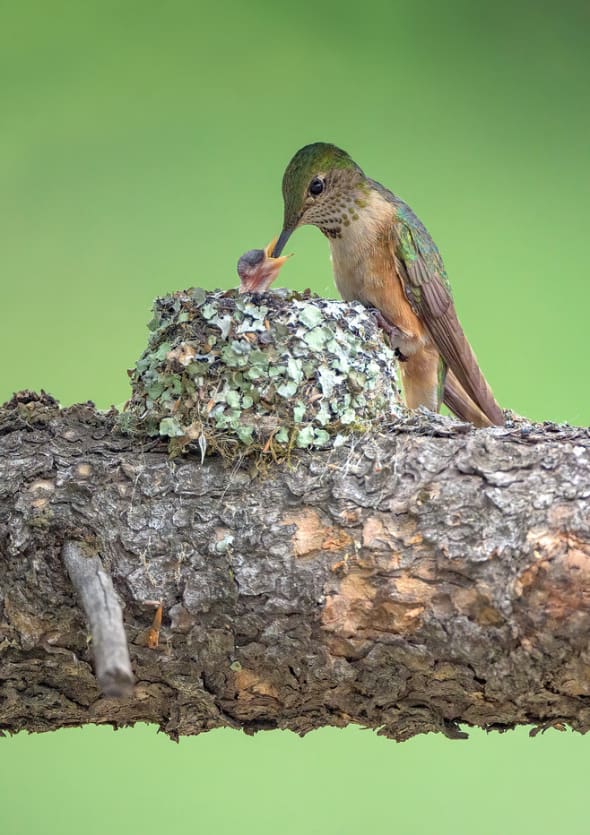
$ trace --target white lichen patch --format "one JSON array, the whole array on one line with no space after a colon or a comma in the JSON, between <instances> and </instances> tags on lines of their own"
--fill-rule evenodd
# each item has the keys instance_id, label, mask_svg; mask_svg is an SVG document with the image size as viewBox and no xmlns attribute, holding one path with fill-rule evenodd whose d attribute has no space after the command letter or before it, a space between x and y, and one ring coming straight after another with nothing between
<instances>
[{"instance_id":1,"label":"white lichen patch","mask_svg":"<svg viewBox=\"0 0 590 835\"><path fill-rule=\"evenodd\" d=\"M370 313L359 304L324 300L280 290L259 295L193 289L175 293L155 301L149 344L130 374L133 392L119 423L128 431L169 438L172 451L178 452L191 443L202 451L243 454L245 448L272 451L293 448L320 448L340 443L345 433L365 430L371 425L401 413L395 357Z\"/></svg>"}]
</instances>

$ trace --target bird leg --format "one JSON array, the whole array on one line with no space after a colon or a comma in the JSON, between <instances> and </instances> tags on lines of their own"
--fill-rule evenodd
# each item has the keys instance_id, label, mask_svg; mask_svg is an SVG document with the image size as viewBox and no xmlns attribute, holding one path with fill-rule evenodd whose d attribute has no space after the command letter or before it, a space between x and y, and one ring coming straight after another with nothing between
<instances>
[{"instance_id":1,"label":"bird leg","mask_svg":"<svg viewBox=\"0 0 590 835\"><path fill-rule=\"evenodd\" d=\"M387 319L386 319L382 312L376 308L369 308L369 312L373 315L378 326L387 334L391 346L394 351L396 358L401 362L406 362L408 357L400 351L400 348L395 344L407 336Z\"/></svg>"}]
</instances>

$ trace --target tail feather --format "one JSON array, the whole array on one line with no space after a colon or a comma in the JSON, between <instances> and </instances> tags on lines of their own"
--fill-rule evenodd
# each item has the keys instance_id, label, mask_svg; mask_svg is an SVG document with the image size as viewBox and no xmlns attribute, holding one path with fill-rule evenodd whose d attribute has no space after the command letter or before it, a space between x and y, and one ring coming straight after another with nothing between
<instances>
[{"instance_id":1,"label":"tail feather","mask_svg":"<svg viewBox=\"0 0 590 835\"><path fill-rule=\"evenodd\" d=\"M485 385L490 395L492 404L495 408L491 411L489 402L486 398L486 412L483 411L467 393L452 371L448 369L444 387L443 402L456 416L463 420L468 421L479 427L488 427L492 425L504 425L504 419L501 409L495 401L487 383L484 378ZM490 411L494 419L490 418Z\"/></svg>"},{"instance_id":2,"label":"tail feather","mask_svg":"<svg viewBox=\"0 0 590 835\"><path fill-rule=\"evenodd\" d=\"M503 414L480 368L476 357L459 321L449 293L440 281L432 281L423 286L425 304L428 315L426 325L435 344L450 372L454 372L456 381L463 391L487 417L492 425L503 425L504 421Z\"/></svg>"},{"instance_id":3,"label":"tail feather","mask_svg":"<svg viewBox=\"0 0 590 835\"><path fill-rule=\"evenodd\" d=\"M453 388L455 383L459 386L463 395L470 399L478 410L482 412L488 420L488 425L504 425L504 418L502 410L496 401L492 391L480 368L476 357L466 337L463 357L465 363L459 367L464 376L464 380L451 372ZM458 392L454 391L456 397Z\"/></svg>"}]
</instances>

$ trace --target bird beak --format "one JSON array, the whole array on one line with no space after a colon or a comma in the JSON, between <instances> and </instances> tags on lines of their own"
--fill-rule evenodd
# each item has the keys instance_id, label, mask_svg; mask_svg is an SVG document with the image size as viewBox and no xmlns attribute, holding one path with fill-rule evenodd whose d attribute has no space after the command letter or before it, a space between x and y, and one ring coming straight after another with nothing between
<instances>
[{"instance_id":1,"label":"bird beak","mask_svg":"<svg viewBox=\"0 0 590 835\"><path fill-rule=\"evenodd\" d=\"M275 247L278 239L276 235L264 248L264 254L266 259L270 259L275 257L273 253ZM286 257L281 260L282 264L286 258Z\"/></svg>"},{"instance_id":2,"label":"bird beak","mask_svg":"<svg viewBox=\"0 0 590 835\"><path fill-rule=\"evenodd\" d=\"M293 257L293 253L291 252L287 255L281 255L280 258L277 252L277 239L273 238L271 242L264 247L264 253L266 258L270 259L272 266L275 271L275 277L279 274L280 269L286 261Z\"/></svg>"},{"instance_id":3,"label":"bird beak","mask_svg":"<svg viewBox=\"0 0 590 835\"><path fill-rule=\"evenodd\" d=\"M251 292L264 293L276 279L282 266L291 256L274 257L273 251L276 247L277 238L275 236L264 249L264 258L249 271L248 274L241 276L241 281L239 289L239 293Z\"/></svg>"},{"instance_id":4,"label":"bird beak","mask_svg":"<svg viewBox=\"0 0 590 835\"><path fill-rule=\"evenodd\" d=\"M272 257L277 258L279 257L291 235L294 229L291 228L284 228L281 233L272 253Z\"/></svg>"},{"instance_id":5,"label":"bird beak","mask_svg":"<svg viewBox=\"0 0 590 835\"><path fill-rule=\"evenodd\" d=\"M264 249L266 259L270 259L274 270L276 270L275 276L277 275L280 268L288 259L292 257L293 253L288 255L279 257L276 253L277 251L277 239L275 236Z\"/></svg>"}]
</instances>

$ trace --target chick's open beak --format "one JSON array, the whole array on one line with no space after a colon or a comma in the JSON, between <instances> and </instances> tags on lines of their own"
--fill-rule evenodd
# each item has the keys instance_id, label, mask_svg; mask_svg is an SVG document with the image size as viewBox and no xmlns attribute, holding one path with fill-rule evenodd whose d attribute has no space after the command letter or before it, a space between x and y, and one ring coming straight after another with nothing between
<instances>
[{"instance_id":1,"label":"chick's open beak","mask_svg":"<svg viewBox=\"0 0 590 835\"><path fill-rule=\"evenodd\" d=\"M264 249L265 257L271 261L272 265L278 272L282 266L292 255L292 253L285 256L279 256L274 254L276 250L277 240L276 235Z\"/></svg>"},{"instance_id":2,"label":"chick's open beak","mask_svg":"<svg viewBox=\"0 0 590 835\"><path fill-rule=\"evenodd\" d=\"M254 250L242 257L238 264L238 271L241 280L239 289L239 293L250 292L263 293L270 287L277 277L282 266L290 256L274 257L273 253L276 247L277 238L276 237L262 250Z\"/></svg>"},{"instance_id":3,"label":"chick's open beak","mask_svg":"<svg viewBox=\"0 0 590 835\"><path fill-rule=\"evenodd\" d=\"M278 258L283 250L293 231L293 229L284 228L281 233L274 247L273 252L273 257Z\"/></svg>"}]
</instances>

